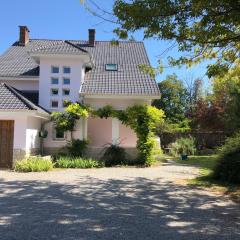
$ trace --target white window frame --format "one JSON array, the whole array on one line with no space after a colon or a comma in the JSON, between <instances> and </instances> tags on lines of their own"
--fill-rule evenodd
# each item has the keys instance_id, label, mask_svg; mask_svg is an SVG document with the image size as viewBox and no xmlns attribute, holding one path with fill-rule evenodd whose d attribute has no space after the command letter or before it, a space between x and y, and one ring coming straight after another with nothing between
<instances>
[{"instance_id":1,"label":"white window frame","mask_svg":"<svg viewBox=\"0 0 240 240\"><path fill-rule=\"evenodd\" d=\"M51 96L59 96L59 90L58 88L51 88L51 92ZM57 94L53 94L52 90L53 92L53 90L57 90L58 92Z\"/></svg>"},{"instance_id":2,"label":"white window frame","mask_svg":"<svg viewBox=\"0 0 240 240\"><path fill-rule=\"evenodd\" d=\"M62 138L57 138L56 135L57 131L55 127L54 126L53 124L52 138L53 141L60 141L58 142L63 141L67 140L66 139L66 132L64 132L64 137Z\"/></svg>"},{"instance_id":3,"label":"white window frame","mask_svg":"<svg viewBox=\"0 0 240 240\"><path fill-rule=\"evenodd\" d=\"M60 69L59 66L51 66L51 73L54 74L59 74L60 73ZM54 67L55 68L58 68L58 72L56 73L53 72Z\"/></svg>"},{"instance_id":4,"label":"white window frame","mask_svg":"<svg viewBox=\"0 0 240 240\"><path fill-rule=\"evenodd\" d=\"M71 67L69 66L63 66L62 69L63 74L71 74ZM64 72L65 68L69 68L70 72L68 73L66 73Z\"/></svg>"},{"instance_id":5,"label":"white window frame","mask_svg":"<svg viewBox=\"0 0 240 240\"><path fill-rule=\"evenodd\" d=\"M70 96L70 90L69 88L63 88L62 91L62 96ZM69 91L69 94L68 95L64 94L64 91L67 91L65 90Z\"/></svg>"},{"instance_id":6,"label":"white window frame","mask_svg":"<svg viewBox=\"0 0 240 240\"><path fill-rule=\"evenodd\" d=\"M71 79L67 77L63 77L62 82L63 85L65 86L69 86L71 83ZM69 80L69 83L68 84L64 83L64 80L67 79Z\"/></svg>"},{"instance_id":7,"label":"white window frame","mask_svg":"<svg viewBox=\"0 0 240 240\"><path fill-rule=\"evenodd\" d=\"M59 78L55 77L51 77L51 85L55 85L53 86L58 85L59 85ZM58 83L54 84L56 83L53 83L53 79L57 79L58 81Z\"/></svg>"},{"instance_id":8,"label":"white window frame","mask_svg":"<svg viewBox=\"0 0 240 240\"><path fill-rule=\"evenodd\" d=\"M59 107L59 101L54 99L53 98L50 102L51 108L54 109L58 109ZM58 102L58 107L53 107L52 104L54 102Z\"/></svg>"}]
</instances>

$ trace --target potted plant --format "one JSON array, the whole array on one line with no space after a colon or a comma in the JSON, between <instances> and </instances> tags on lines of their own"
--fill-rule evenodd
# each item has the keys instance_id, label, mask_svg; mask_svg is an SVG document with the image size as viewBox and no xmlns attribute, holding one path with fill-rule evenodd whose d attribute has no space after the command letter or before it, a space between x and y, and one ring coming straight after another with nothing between
<instances>
[{"instance_id":1,"label":"potted plant","mask_svg":"<svg viewBox=\"0 0 240 240\"><path fill-rule=\"evenodd\" d=\"M182 145L179 150L181 158L181 160L187 160L188 158L188 154L187 156L186 150Z\"/></svg>"},{"instance_id":2,"label":"potted plant","mask_svg":"<svg viewBox=\"0 0 240 240\"><path fill-rule=\"evenodd\" d=\"M46 130L41 130L39 133L39 137L42 138L46 138L48 134L48 131Z\"/></svg>"}]
</instances>

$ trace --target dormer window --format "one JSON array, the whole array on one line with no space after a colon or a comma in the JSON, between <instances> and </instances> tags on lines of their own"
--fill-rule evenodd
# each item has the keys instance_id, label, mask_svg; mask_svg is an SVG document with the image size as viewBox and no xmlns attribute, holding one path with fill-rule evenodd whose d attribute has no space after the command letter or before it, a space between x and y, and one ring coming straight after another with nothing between
<instances>
[{"instance_id":1,"label":"dormer window","mask_svg":"<svg viewBox=\"0 0 240 240\"><path fill-rule=\"evenodd\" d=\"M118 69L118 65L116 64L106 64L105 66L105 70L108 71L117 71Z\"/></svg>"}]
</instances>

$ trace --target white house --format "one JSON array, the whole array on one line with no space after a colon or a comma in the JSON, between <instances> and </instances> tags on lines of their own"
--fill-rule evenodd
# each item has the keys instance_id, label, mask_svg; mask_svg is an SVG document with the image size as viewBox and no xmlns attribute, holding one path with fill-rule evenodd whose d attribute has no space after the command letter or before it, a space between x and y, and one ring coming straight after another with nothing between
<instances>
[{"instance_id":1,"label":"white house","mask_svg":"<svg viewBox=\"0 0 240 240\"><path fill-rule=\"evenodd\" d=\"M20 26L19 41L15 42L0 58L0 167L11 167L13 160L22 158L26 155L39 153L41 145L39 131L45 128L48 132L48 136L42 143L45 154L50 154L56 152L65 145L69 137L67 133L58 133L50 120L50 113L54 111L64 111L64 100L83 102L94 108L110 105L117 109L122 109L135 104L150 104L153 99L159 98L160 94L155 80L138 68L140 64L150 65L143 42L129 41L121 41L117 44L112 44L112 41L95 41L95 29L89 29L89 41L67 40L29 39L29 29L25 26ZM79 120L74 132L74 137L80 139L89 139L89 155L97 155L105 144L120 139L123 147L130 151L134 151L136 144L136 135L131 129L123 125L116 119L103 119L91 117Z\"/></svg>"}]
</instances>

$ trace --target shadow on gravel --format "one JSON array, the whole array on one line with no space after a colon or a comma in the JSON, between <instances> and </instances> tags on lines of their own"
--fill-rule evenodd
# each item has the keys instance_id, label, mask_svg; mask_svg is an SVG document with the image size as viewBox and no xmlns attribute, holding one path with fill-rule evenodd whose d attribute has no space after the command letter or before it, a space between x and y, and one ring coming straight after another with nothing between
<instances>
[{"instance_id":1,"label":"shadow on gravel","mask_svg":"<svg viewBox=\"0 0 240 240\"><path fill-rule=\"evenodd\" d=\"M150 240L199 239L232 239L240 239L240 229L239 206L215 197L211 197L186 186L179 186L170 182L163 182L159 179L155 181L143 178L134 178L126 180L109 180L105 181L90 177L83 177L69 186L51 182L33 181L23 181L5 182L0 179L0 240L25 240L34 239L43 240L56 239L67 240L84 239L96 240L103 239Z\"/></svg>"}]
</instances>

